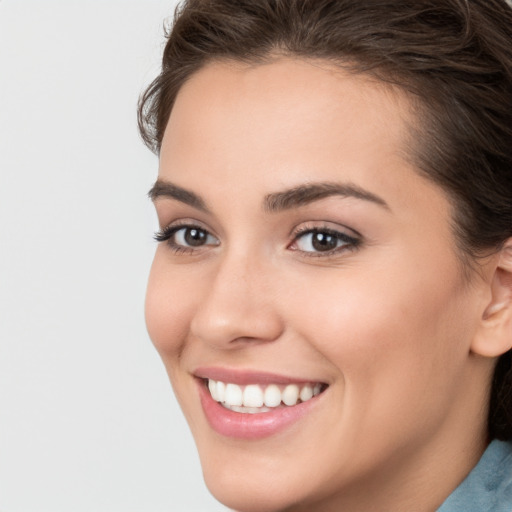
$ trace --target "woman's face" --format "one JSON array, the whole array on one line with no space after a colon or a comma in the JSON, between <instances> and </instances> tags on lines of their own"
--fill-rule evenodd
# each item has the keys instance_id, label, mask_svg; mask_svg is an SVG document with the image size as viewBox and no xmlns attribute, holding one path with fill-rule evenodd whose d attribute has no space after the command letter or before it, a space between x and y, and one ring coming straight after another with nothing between
<instances>
[{"instance_id":1,"label":"woman's face","mask_svg":"<svg viewBox=\"0 0 512 512\"><path fill-rule=\"evenodd\" d=\"M241 511L328 510L335 504L352 504L353 511L419 487L427 494L443 488L459 451L457 444L476 432L465 433L485 399L480 380L475 378L470 346L483 300L481 290L464 282L452 232L449 202L440 189L417 174L407 154L411 117L405 97L367 79L350 75L325 63L283 59L264 65L213 63L195 74L181 89L168 124L162 146L158 182L152 192L162 230L149 281L146 310L148 331L162 358L198 446L207 485L219 500Z\"/></svg>"}]
</instances>

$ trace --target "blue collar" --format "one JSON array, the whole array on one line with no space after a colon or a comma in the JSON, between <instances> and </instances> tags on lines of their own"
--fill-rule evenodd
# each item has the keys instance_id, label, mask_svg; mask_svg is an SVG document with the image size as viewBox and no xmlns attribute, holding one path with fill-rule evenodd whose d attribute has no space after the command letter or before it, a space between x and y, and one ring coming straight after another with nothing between
<instances>
[{"instance_id":1,"label":"blue collar","mask_svg":"<svg viewBox=\"0 0 512 512\"><path fill-rule=\"evenodd\" d=\"M494 440L490 444L475 467L465 479L444 502L437 512L512 512L512 442L506 442Z\"/></svg>"}]
</instances>

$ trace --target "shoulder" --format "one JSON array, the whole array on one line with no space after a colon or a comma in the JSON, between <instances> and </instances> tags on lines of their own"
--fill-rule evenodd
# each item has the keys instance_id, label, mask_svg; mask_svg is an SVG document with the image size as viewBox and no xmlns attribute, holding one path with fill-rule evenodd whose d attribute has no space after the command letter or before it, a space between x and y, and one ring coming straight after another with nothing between
<instances>
[{"instance_id":1,"label":"shoulder","mask_svg":"<svg viewBox=\"0 0 512 512\"><path fill-rule=\"evenodd\" d=\"M447 499L437 512L510 512L512 508L512 442L494 440L487 448L477 465L467 477Z\"/></svg>"}]
</instances>

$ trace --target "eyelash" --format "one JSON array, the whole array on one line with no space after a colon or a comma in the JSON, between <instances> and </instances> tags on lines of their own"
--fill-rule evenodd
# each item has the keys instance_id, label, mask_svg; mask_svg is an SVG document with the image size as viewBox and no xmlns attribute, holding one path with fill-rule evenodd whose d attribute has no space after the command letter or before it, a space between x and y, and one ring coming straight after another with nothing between
<instances>
[{"instance_id":1,"label":"eyelash","mask_svg":"<svg viewBox=\"0 0 512 512\"><path fill-rule=\"evenodd\" d=\"M362 242L362 237L358 234L355 236L351 236L343 232L326 227L304 227L298 229L292 233L293 241L286 247L291 250L301 252L304 257L322 257L326 258L331 257L345 251L353 251L359 248ZM202 248L199 245L198 248L184 246L176 243L172 238L181 230L191 230L195 229L204 233L208 236L212 236L209 231L199 225L191 224L175 224L163 228L156 232L154 236L155 241L160 242L166 242L170 249L177 254L191 254ZM302 251L299 249L293 249L292 246L308 235L318 235L316 234L326 235L332 237L338 242L344 243L339 247L323 251Z\"/></svg>"},{"instance_id":2,"label":"eyelash","mask_svg":"<svg viewBox=\"0 0 512 512\"><path fill-rule=\"evenodd\" d=\"M189 229L190 230L195 229L205 233L209 236L213 236L206 229L198 225L192 224L176 224L168 226L161 229L154 234L155 241L160 242L166 242L170 249L177 254L191 254L198 250L192 247L188 247L175 243L173 240L174 235L181 230Z\"/></svg>"},{"instance_id":3,"label":"eyelash","mask_svg":"<svg viewBox=\"0 0 512 512\"><path fill-rule=\"evenodd\" d=\"M299 251L306 257L323 257L327 258L337 255L342 252L349 251L353 251L359 248L362 242L362 237L358 234L354 236L349 235L341 231L326 227L307 227L307 226L298 229L292 233L293 238L292 242L288 246L289 249L301 239L303 239L308 235L327 235L334 238L338 242L342 242L342 246L325 251L301 251L298 249L290 249L292 250Z\"/></svg>"}]
</instances>

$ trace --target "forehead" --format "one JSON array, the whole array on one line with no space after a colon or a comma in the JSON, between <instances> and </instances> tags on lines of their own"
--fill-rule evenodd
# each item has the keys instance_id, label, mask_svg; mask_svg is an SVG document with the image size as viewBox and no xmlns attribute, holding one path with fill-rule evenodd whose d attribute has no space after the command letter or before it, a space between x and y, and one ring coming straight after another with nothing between
<instances>
[{"instance_id":1,"label":"forehead","mask_svg":"<svg viewBox=\"0 0 512 512\"><path fill-rule=\"evenodd\" d=\"M210 192L221 185L224 191L235 184L238 191L245 185L255 193L266 194L282 187L291 187L316 180L354 182L367 188L402 187L402 173L410 174L412 168L407 153L412 118L409 101L405 94L365 75L355 75L329 62L282 58L266 64L250 65L232 62L212 62L192 76L179 92L164 136L160 157L160 176L188 188L204 188L206 183Z\"/></svg>"},{"instance_id":2,"label":"forehead","mask_svg":"<svg viewBox=\"0 0 512 512\"><path fill-rule=\"evenodd\" d=\"M190 78L179 91L164 138L164 144L172 135L172 127L178 123L181 134L185 129L218 131L222 127L224 137L230 134L229 127L234 141L241 135L248 136L257 129L262 130L258 138L262 144L270 138L278 143L282 138L288 140L292 132L307 139L314 139L318 131L309 129L321 120L326 131L335 124L339 131L341 118L354 134L374 135L384 127L389 136L398 142L403 138L406 121L411 119L409 104L404 94L391 86L365 75L351 73L326 61L282 58L268 63L251 65L231 61L210 63ZM343 130L338 141L342 142Z\"/></svg>"}]
</instances>

